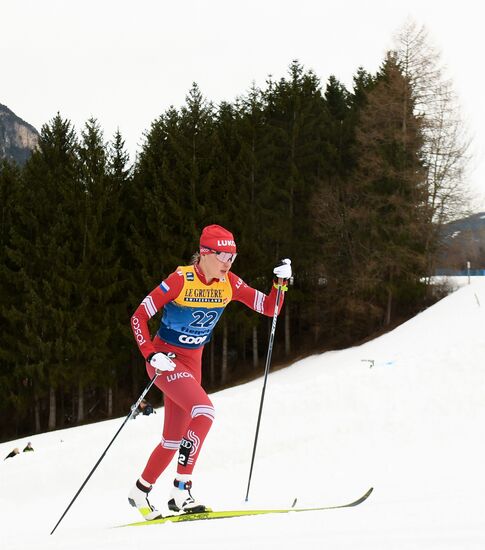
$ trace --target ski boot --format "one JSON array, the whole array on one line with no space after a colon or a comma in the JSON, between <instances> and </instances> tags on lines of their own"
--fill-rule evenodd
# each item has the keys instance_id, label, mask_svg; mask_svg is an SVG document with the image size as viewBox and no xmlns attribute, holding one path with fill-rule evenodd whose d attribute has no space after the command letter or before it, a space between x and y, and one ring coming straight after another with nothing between
<instances>
[{"instance_id":1,"label":"ski boot","mask_svg":"<svg viewBox=\"0 0 485 550\"><path fill-rule=\"evenodd\" d=\"M174 487L170 494L170 499L168 502L168 507L172 512L195 513L200 513L211 510L205 506L197 502L192 496L190 490L192 487L192 483L190 480L182 481L184 480L174 479Z\"/></svg>"},{"instance_id":2,"label":"ski boot","mask_svg":"<svg viewBox=\"0 0 485 550\"><path fill-rule=\"evenodd\" d=\"M149 502L148 495L152 488L151 484L148 486L139 480L137 480L136 484L131 490L128 496L128 500L131 506L136 507L146 521L150 521L162 517L160 512Z\"/></svg>"}]
</instances>

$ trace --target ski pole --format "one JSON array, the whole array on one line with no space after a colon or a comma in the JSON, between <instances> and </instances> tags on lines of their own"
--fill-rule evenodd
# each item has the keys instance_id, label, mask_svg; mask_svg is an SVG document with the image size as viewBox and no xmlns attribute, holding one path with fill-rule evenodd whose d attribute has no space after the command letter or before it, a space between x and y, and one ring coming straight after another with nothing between
<instances>
[{"instance_id":1,"label":"ski pole","mask_svg":"<svg viewBox=\"0 0 485 550\"><path fill-rule=\"evenodd\" d=\"M280 283L278 286L274 312L272 324L265 367L264 380L261 397L256 429L255 437L252 454L249 476L245 501L248 501L250 487L253 468L255 457L258 438L264 400L267 381L271 360L274 339L276 327L279 305L282 289Z\"/></svg>"},{"instance_id":2,"label":"ski pole","mask_svg":"<svg viewBox=\"0 0 485 550\"><path fill-rule=\"evenodd\" d=\"M109 449L125 425L131 417L155 382L160 373L161 372L156 372L155 374L140 396L136 403L132 405L129 413L111 441L106 448L85 480L67 507L50 534L51 535L53 534L79 495L97 468L103 459Z\"/></svg>"}]
</instances>

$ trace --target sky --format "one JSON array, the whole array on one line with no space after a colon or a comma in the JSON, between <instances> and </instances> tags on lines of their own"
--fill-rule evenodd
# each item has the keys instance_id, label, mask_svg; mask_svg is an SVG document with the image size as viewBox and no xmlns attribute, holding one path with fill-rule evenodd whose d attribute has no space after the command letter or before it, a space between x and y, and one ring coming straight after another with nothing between
<instances>
[{"instance_id":1,"label":"sky","mask_svg":"<svg viewBox=\"0 0 485 550\"><path fill-rule=\"evenodd\" d=\"M214 102L231 101L248 90L252 84L263 87L268 76L284 77L291 61L297 59L308 69L312 69L324 84L332 73L350 89L358 66L375 73L393 42L393 35L410 18L428 29L431 42L442 54L442 60L455 86L467 131L472 140L469 182L485 211L485 107L481 97L485 77L480 67L485 46L480 3L475 0L409 0L399 3L386 0L344 0L338 3L319 0L248 0L241 2L226 0L85 0L79 2L60 0L0 0L0 57L1 61L0 100L19 116L39 129L59 112L80 129L91 116L97 118L108 140L119 128L133 161L152 122L170 106L181 107L193 82L197 83L206 97Z\"/></svg>"},{"instance_id":2,"label":"sky","mask_svg":"<svg viewBox=\"0 0 485 550\"><path fill-rule=\"evenodd\" d=\"M269 374L248 503L245 497L263 378L210 395L217 415L193 473L193 496L216 510L255 508L288 508L297 496L297 507L338 505L354 501L372 486L374 491L366 502L354 508L140 527L114 527L142 520L140 514L127 503L127 496L153 448L159 443L164 411L129 420L52 536L48 535L124 421L123 417L0 443L0 508L2 548L48 550L133 550L151 548L175 548L179 550L294 550L300 548L335 550L479 550L485 549L484 492L485 440L482 433L485 422L485 378L484 369L485 277L472 277L470 286L464 276L461 288L392 331L363 345L308 357ZM151 490L150 500L164 513L176 466L176 457ZM20 455L3 460L15 446L20 449ZM21 452L30 439L35 452Z\"/></svg>"}]
</instances>

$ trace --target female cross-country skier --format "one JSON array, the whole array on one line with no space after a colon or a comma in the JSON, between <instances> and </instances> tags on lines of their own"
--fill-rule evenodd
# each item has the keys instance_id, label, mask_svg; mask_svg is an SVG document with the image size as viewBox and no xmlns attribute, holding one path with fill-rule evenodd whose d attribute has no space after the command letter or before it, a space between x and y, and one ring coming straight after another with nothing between
<instances>
[{"instance_id":1,"label":"female cross-country skier","mask_svg":"<svg viewBox=\"0 0 485 550\"><path fill-rule=\"evenodd\" d=\"M234 238L231 232L218 225L210 225L203 229L200 239L200 252L195 255L192 265L179 267L171 274L144 299L131 317L131 326L139 348L146 361L147 372L151 379L158 372L155 384L164 394L164 423L161 441L152 452L142 473L129 494L129 502L148 520L158 518L161 514L147 499L153 485L169 464L174 455L178 451L177 471L167 508L176 512L202 512L206 510L206 506L193 498L190 491L192 486L192 473L202 446L214 419L214 406L201 385L201 361L204 345L210 340L213 329L231 300L239 301L256 311L273 317L278 285L282 290L286 290L285 282L292 276L291 261L285 258L274 268L275 282L268 296L246 285L243 280L230 271L237 254ZM163 312L159 331L151 340L147 321L163 308ZM176 355L172 359L167 356L170 352ZM284 302L281 298L279 310Z\"/></svg>"}]
</instances>

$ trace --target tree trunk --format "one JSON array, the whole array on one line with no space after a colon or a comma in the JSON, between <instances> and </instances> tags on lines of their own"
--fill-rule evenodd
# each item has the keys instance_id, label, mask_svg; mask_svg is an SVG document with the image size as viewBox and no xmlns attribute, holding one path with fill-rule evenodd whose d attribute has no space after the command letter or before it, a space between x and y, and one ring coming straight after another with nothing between
<instances>
[{"instance_id":1,"label":"tree trunk","mask_svg":"<svg viewBox=\"0 0 485 550\"><path fill-rule=\"evenodd\" d=\"M40 433L41 431L40 413L40 409L39 400L37 396L34 396L34 415L35 429L35 433Z\"/></svg>"},{"instance_id":2,"label":"tree trunk","mask_svg":"<svg viewBox=\"0 0 485 550\"><path fill-rule=\"evenodd\" d=\"M54 430L56 427L56 392L54 388L50 385L49 394L49 411L48 426L48 430Z\"/></svg>"},{"instance_id":3,"label":"tree trunk","mask_svg":"<svg viewBox=\"0 0 485 550\"><path fill-rule=\"evenodd\" d=\"M77 418L77 422L83 422L85 417L84 412L84 399L83 384L79 381L78 388L78 403Z\"/></svg>"},{"instance_id":4,"label":"tree trunk","mask_svg":"<svg viewBox=\"0 0 485 550\"><path fill-rule=\"evenodd\" d=\"M222 354L222 358L221 379L221 385L225 385L228 379L228 334L227 323L224 317L223 322L223 331Z\"/></svg>"},{"instance_id":5,"label":"tree trunk","mask_svg":"<svg viewBox=\"0 0 485 550\"><path fill-rule=\"evenodd\" d=\"M253 361L253 368L257 370L259 362L258 353L258 334L257 327L255 324L252 329L252 339Z\"/></svg>"},{"instance_id":6,"label":"tree trunk","mask_svg":"<svg viewBox=\"0 0 485 550\"><path fill-rule=\"evenodd\" d=\"M139 365L137 359L139 358L135 356L135 352L132 352L131 357L131 375L132 391L132 395L133 397L138 395L139 394L138 373Z\"/></svg>"},{"instance_id":7,"label":"tree trunk","mask_svg":"<svg viewBox=\"0 0 485 550\"><path fill-rule=\"evenodd\" d=\"M65 400L64 389L60 388L57 393L58 395L57 402L57 406L56 406L59 416L59 421L57 425L57 427L61 429L64 427L65 423Z\"/></svg>"},{"instance_id":8,"label":"tree trunk","mask_svg":"<svg viewBox=\"0 0 485 550\"><path fill-rule=\"evenodd\" d=\"M216 387L215 386L215 344L214 333L212 336L210 347L209 365L209 369L210 383L212 388Z\"/></svg>"},{"instance_id":9,"label":"tree trunk","mask_svg":"<svg viewBox=\"0 0 485 550\"><path fill-rule=\"evenodd\" d=\"M285 353L287 357L290 354L291 350L291 343L290 322L290 310L289 305L287 302L285 309Z\"/></svg>"},{"instance_id":10,"label":"tree trunk","mask_svg":"<svg viewBox=\"0 0 485 550\"><path fill-rule=\"evenodd\" d=\"M113 415L113 389L110 385L107 391L107 415L110 419Z\"/></svg>"},{"instance_id":11,"label":"tree trunk","mask_svg":"<svg viewBox=\"0 0 485 550\"><path fill-rule=\"evenodd\" d=\"M388 289L388 293L387 302L386 312L385 325L387 326L389 325L391 321L392 307L392 301L393 297L391 289Z\"/></svg>"}]
</instances>

